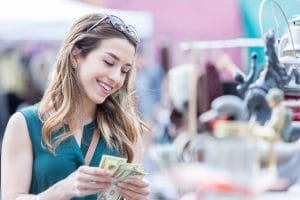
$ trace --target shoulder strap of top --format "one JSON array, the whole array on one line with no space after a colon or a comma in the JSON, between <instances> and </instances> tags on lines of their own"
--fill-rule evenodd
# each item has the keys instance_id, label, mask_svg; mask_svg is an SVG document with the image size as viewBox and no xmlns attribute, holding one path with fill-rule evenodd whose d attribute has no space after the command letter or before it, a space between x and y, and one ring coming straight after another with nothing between
<instances>
[{"instance_id":1,"label":"shoulder strap of top","mask_svg":"<svg viewBox=\"0 0 300 200\"><path fill-rule=\"evenodd\" d=\"M26 123L30 139L31 139L32 145L34 152L35 152L39 151L42 147L41 146L41 138L42 122L39 117L38 110L38 105L33 105L19 110L23 115L26 121Z\"/></svg>"},{"instance_id":2,"label":"shoulder strap of top","mask_svg":"<svg viewBox=\"0 0 300 200\"><path fill-rule=\"evenodd\" d=\"M34 132L40 132L42 126L42 122L39 117L38 110L38 105L33 105L19 110L19 112L21 112L25 118L28 128L28 129L31 135Z\"/></svg>"}]
</instances>

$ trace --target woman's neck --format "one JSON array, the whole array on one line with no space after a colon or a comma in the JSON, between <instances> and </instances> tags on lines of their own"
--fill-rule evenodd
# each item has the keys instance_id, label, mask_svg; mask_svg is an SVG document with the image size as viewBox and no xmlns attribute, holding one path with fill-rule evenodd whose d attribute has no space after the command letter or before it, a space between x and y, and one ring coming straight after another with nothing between
<instances>
[{"instance_id":1,"label":"woman's neck","mask_svg":"<svg viewBox=\"0 0 300 200\"><path fill-rule=\"evenodd\" d=\"M91 122L95 119L95 117L97 106L98 105L93 102L89 101L87 101L84 97L81 102L81 105L77 108L80 108L74 113L76 113L73 119L75 124L74 125L78 128L83 126Z\"/></svg>"}]
</instances>

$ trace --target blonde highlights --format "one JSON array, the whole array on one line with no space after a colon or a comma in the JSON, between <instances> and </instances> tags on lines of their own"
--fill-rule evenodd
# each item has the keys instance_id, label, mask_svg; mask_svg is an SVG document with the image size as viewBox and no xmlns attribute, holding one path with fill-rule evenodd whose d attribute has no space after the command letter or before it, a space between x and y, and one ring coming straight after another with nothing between
<instances>
[{"instance_id":1,"label":"blonde highlights","mask_svg":"<svg viewBox=\"0 0 300 200\"><path fill-rule=\"evenodd\" d=\"M68 130L65 129L57 138L53 138L55 132L65 127L66 124L70 124L74 117L80 114L81 87L78 79L76 67L72 61L74 57L73 52L78 48L80 56L85 57L94 49L101 45L101 41L107 39L116 37L126 39L137 49L137 44L134 39L130 35L126 35L116 30L108 23L101 23L91 31L87 32L87 30L100 19L104 17L104 15L91 14L83 17L76 22L71 28L69 33L62 44L57 60L55 64L56 70L53 75L48 87L45 92L39 108L39 115L43 122L42 133L43 143L50 152L54 153L57 146L64 140L73 135L74 130L71 125ZM131 162L134 156L133 150L133 146L137 139L138 134L142 134L144 128L146 127L139 117L137 113L134 91L134 87L135 67L133 67L127 75L123 86L114 94L108 97L103 103L98 105L95 116L96 120L96 124L99 132L110 148L114 148L118 151Z\"/></svg>"}]
</instances>

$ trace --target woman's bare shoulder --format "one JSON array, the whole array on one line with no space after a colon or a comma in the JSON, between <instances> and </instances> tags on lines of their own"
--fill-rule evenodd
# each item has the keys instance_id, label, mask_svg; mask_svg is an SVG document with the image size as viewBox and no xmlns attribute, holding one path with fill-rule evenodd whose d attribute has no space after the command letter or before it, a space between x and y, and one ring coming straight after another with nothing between
<instances>
[{"instance_id":1,"label":"woman's bare shoulder","mask_svg":"<svg viewBox=\"0 0 300 200\"><path fill-rule=\"evenodd\" d=\"M8 143L16 145L28 144L29 138L28 130L25 118L23 114L19 112L16 112L11 116L9 120L4 134L3 145L5 145L5 143Z\"/></svg>"},{"instance_id":2,"label":"woman's bare shoulder","mask_svg":"<svg viewBox=\"0 0 300 200\"><path fill-rule=\"evenodd\" d=\"M7 129L19 129L19 131L24 131L24 130L20 128L25 128L27 131L27 128L26 121L24 116L21 112L17 112L13 114L10 118L7 125Z\"/></svg>"}]
</instances>

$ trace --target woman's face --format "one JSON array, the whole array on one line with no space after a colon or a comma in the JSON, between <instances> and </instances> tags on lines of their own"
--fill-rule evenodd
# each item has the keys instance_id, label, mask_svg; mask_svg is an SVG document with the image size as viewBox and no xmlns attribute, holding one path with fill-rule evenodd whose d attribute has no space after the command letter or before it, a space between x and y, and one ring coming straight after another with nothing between
<instances>
[{"instance_id":1,"label":"woman's face","mask_svg":"<svg viewBox=\"0 0 300 200\"><path fill-rule=\"evenodd\" d=\"M132 69L135 58L135 48L130 42L125 39L116 38L112 38L101 41L101 44L95 49L88 54L85 58L79 57L76 59L78 66L79 79L82 87L84 96L83 97L87 102L84 103L102 104L108 96L114 93L121 88L124 83L127 73Z\"/></svg>"}]
</instances>

